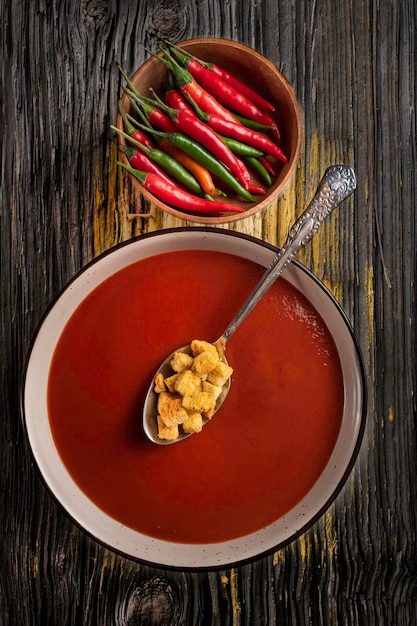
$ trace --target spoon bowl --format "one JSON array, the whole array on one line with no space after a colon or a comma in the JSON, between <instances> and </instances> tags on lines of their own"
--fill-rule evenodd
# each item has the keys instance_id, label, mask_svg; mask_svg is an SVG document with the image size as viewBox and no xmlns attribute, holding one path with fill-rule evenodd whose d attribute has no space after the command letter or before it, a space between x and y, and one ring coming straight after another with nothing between
<instances>
[{"instance_id":1,"label":"spoon bowl","mask_svg":"<svg viewBox=\"0 0 417 626\"><path fill-rule=\"evenodd\" d=\"M258 283L219 339L215 343L222 360L227 364L225 353L227 342L247 316L281 274L297 253L312 237L317 231L324 220L333 210L356 189L356 178L353 170L350 166L342 165L335 165L328 168L320 182L312 201L290 229L286 241L262 276ZM155 391L155 378L160 372L164 378L172 375L171 360L176 352L192 353L190 343L176 350L168 356L158 369L151 383L146 396L143 411L143 428L148 438L154 443L161 445L169 445L183 440L194 434L181 432L177 438L166 440L158 437L157 418L158 395ZM224 385L221 394L217 399L214 412L210 418L219 410L227 396L231 383L230 377ZM203 426L208 422L209 418L203 418Z\"/></svg>"},{"instance_id":2,"label":"spoon bowl","mask_svg":"<svg viewBox=\"0 0 417 626\"><path fill-rule=\"evenodd\" d=\"M160 445L171 445L189 437L194 433L187 433L181 432L176 440L168 440L162 439L158 436L157 419L157 409L158 395L154 390L154 382L152 382L149 388L145 399L143 417L143 428L148 438L153 442ZM164 378L169 377L173 372L170 364L175 353L180 352L187 354L192 355L191 345L187 344L176 350L169 355L159 368L157 373L162 373ZM221 394L217 399L213 415L216 413L226 398L230 389L231 383L230 377L223 386ZM221 337L214 345L218 346L218 350L221 355L221 360L228 365L225 352L226 341ZM203 417L203 427L212 418Z\"/></svg>"}]
</instances>

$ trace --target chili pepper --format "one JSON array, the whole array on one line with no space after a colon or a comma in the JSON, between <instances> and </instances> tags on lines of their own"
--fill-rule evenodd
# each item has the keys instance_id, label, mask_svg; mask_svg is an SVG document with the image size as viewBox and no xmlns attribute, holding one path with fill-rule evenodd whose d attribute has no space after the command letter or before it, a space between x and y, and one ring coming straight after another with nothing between
<instances>
[{"instance_id":1,"label":"chili pepper","mask_svg":"<svg viewBox=\"0 0 417 626\"><path fill-rule=\"evenodd\" d=\"M258 175L261 179L268 187L272 185L272 180L270 174L263 164L258 158L252 157L246 157L245 160L249 165Z\"/></svg>"},{"instance_id":2,"label":"chili pepper","mask_svg":"<svg viewBox=\"0 0 417 626\"><path fill-rule=\"evenodd\" d=\"M195 102L191 101L201 119L217 132L243 143L248 144L276 157L279 161L288 162L287 158L279 147L267 137L260 133L251 129L245 127L239 123L230 122L213 114L205 113Z\"/></svg>"},{"instance_id":3,"label":"chili pepper","mask_svg":"<svg viewBox=\"0 0 417 626\"><path fill-rule=\"evenodd\" d=\"M121 130L111 125L111 128L127 139L128 139L143 152L144 152L146 156L156 163L165 171L181 183L185 187L197 195L204 195L201 187L195 177L171 156L156 148L149 149L141 143L134 140Z\"/></svg>"},{"instance_id":4,"label":"chili pepper","mask_svg":"<svg viewBox=\"0 0 417 626\"><path fill-rule=\"evenodd\" d=\"M263 152L254 147L226 136L216 133L232 151L235 155L239 156L248 156L259 157L263 155Z\"/></svg>"},{"instance_id":5,"label":"chili pepper","mask_svg":"<svg viewBox=\"0 0 417 626\"><path fill-rule=\"evenodd\" d=\"M131 166L137 169L156 174L166 181L166 182L171 184L175 184L173 180L168 176L166 174L157 164L150 160L148 156L143 153L140 149L136 150L132 147L120 145L117 147L126 155L130 162Z\"/></svg>"},{"instance_id":6,"label":"chili pepper","mask_svg":"<svg viewBox=\"0 0 417 626\"><path fill-rule=\"evenodd\" d=\"M171 86L165 93L165 103L173 108L183 109L192 112L193 110L189 103L190 102L197 106L189 94L189 102L187 102L183 94L178 90ZM262 156L262 151L254 150L249 146L240 142L233 141L230 137L223 136L220 132L221 137L234 153L241 156L247 156L258 157ZM254 122L253 123L256 127L260 127L264 130L272 130L272 127ZM249 129L251 127L244 122L251 122L251 120L246 120L240 116L239 116L242 121L241 123L244 129L246 125ZM234 115L230 123L239 122L238 117ZM205 115L210 115L209 113L205 113L200 109Z\"/></svg>"},{"instance_id":7,"label":"chili pepper","mask_svg":"<svg viewBox=\"0 0 417 626\"><path fill-rule=\"evenodd\" d=\"M149 122L165 132L174 132L176 128L172 120L159 109L150 99L143 96L137 92L133 92L125 88L125 91L129 97L133 106L139 114L140 109Z\"/></svg>"},{"instance_id":8,"label":"chili pepper","mask_svg":"<svg viewBox=\"0 0 417 626\"><path fill-rule=\"evenodd\" d=\"M165 42L172 48L180 51L188 56L193 58L211 72L221 78L243 94L261 109L267 110L272 112L276 111L274 105L261 96L261 95L253 90L247 85L238 80L235 76L218 66L214 63L206 62L178 47L168 41Z\"/></svg>"},{"instance_id":9,"label":"chili pepper","mask_svg":"<svg viewBox=\"0 0 417 626\"><path fill-rule=\"evenodd\" d=\"M254 194L257 195L265 195L266 192L264 188L260 186L253 183L252 182L249 186L249 191Z\"/></svg>"},{"instance_id":10,"label":"chili pepper","mask_svg":"<svg viewBox=\"0 0 417 626\"><path fill-rule=\"evenodd\" d=\"M166 132L171 132L174 128L172 121L160 111L157 107L149 108L149 104L145 107L145 102L141 100L141 94L136 90L135 86L121 66L118 66L130 89L124 88L124 90L129 97L130 102L131 102L137 111L137 102L140 102L141 106L146 109L146 116L148 120Z\"/></svg>"},{"instance_id":11,"label":"chili pepper","mask_svg":"<svg viewBox=\"0 0 417 626\"><path fill-rule=\"evenodd\" d=\"M249 202L253 202L254 198L221 162L209 151L201 144L185 134L177 132L173 133L166 133L154 130L152 131L155 136L165 137L166 139L201 163L215 176L224 183L237 194Z\"/></svg>"},{"instance_id":12,"label":"chili pepper","mask_svg":"<svg viewBox=\"0 0 417 626\"><path fill-rule=\"evenodd\" d=\"M250 119L240 115L233 111L233 115L234 119L242 124L242 125L255 130L264 131L273 131L274 127L269 124L264 124Z\"/></svg>"},{"instance_id":13,"label":"chili pepper","mask_svg":"<svg viewBox=\"0 0 417 626\"><path fill-rule=\"evenodd\" d=\"M246 200L250 202L254 202L254 197L233 175L222 162L217 159L202 145L186 135L181 133L169 133L167 139L200 162L205 165L212 174L216 176L232 190Z\"/></svg>"},{"instance_id":14,"label":"chili pepper","mask_svg":"<svg viewBox=\"0 0 417 626\"><path fill-rule=\"evenodd\" d=\"M180 209L194 213L205 214L213 216L218 216L224 213L238 213L245 212L243 208L225 202L209 200L195 196L177 186L168 183L155 174L144 172L131 167L121 162L116 163L123 167L137 178L145 188L161 200Z\"/></svg>"},{"instance_id":15,"label":"chili pepper","mask_svg":"<svg viewBox=\"0 0 417 626\"><path fill-rule=\"evenodd\" d=\"M193 174L206 194L213 196L219 196L222 192L216 188L209 170L202 165L185 152L175 146L163 137L159 145L162 150L174 158ZM132 163L135 168L136 166Z\"/></svg>"},{"instance_id":16,"label":"chili pepper","mask_svg":"<svg viewBox=\"0 0 417 626\"><path fill-rule=\"evenodd\" d=\"M262 110L273 112L275 111L275 106L264 98L257 92L253 90L246 84L241 82L233 75L213 63L214 64L206 64L207 69L212 72L212 74L217 76L229 84L244 95Z\"/></svg>"},{"instance_id":17,"label":"chili pepper","mask_svg":"<svg viewBox=\"0 0 417 626\"><path fill-rule=\"evenodd\" d=\"M228 167L230 170L246 189L250 183L250 175L246 167L242 161L236 157L231 150L217 134L194 114L185 110L177 109L172 109L159 100L159 105L168 115L180 131L188 135L203 145Z\"/></svg>"},{"instance_id":18,"label":"chili pepper","mask_svg":"<svg viewBox=\"0 0 417 626\"><path fill-rule=\"evenodd\" d=\"M190 156L174 146L164 138L159 138L159 144L161 149L174 158L195 176L201 187L205 193L214 196L222 195L222 192L216 188L210 173L204 166ZM149 123L145 115L139 112L144 123L148 122L148 132L152 132L152 127ZM182 98L181 94L177 93ZM185 103L188 108L189 105Z\"/></svg>"},{"instance_id":19,"label":"chili pepper","mask_svg":"<svg viewBox=\"0 0 417 626\"><path fill-rule=\"evenodd\" d=\"M165 63L173 76L181 92L185 94L190 93L194 99L204 111L215 113L232 121L234 116L228 109L221 105L215 97L206 90L202 88L199 84L187 70L179 65L171 56L168 51L164 50L165 58L151 53L160 61Z\"/></svg>"},{"instance_id":20,"label":"chili pepper","mask_svg":"<svg viewBox=\"0 0 417 626\"><path fill-rule=\"evenodd\" d=\"M183 95L179 90L173 88L169 88L171 89L166 90L164 95L165 103L172 108L186 110L190 112L194 112L192 108Z\"/></svg>"},{"instance_id":21,"label":"chili pepper","mask_svg":"<svg viewBox=\"0 0 417 626\"><path fill-rule=\"evenodd\" d=\"M265 157L259 157L259 160L272 177L276 177L277 174L274 168L267 158L267 157L263 156Z\"/></svg>"},{"instance_id":22,"label":"chili pepper","mask_svg":"<svg viewBox=\"0 0 417 626\"><path fill-rule=\"evenodd\" d=\"M187 55L183 55L181 49L174 49L174 53L188 71L203 89L207 90L211 94L223 105L243 116L256 121L273 126L273 131L278 141L280 137L280 132L277 124L273 117L268 113L262 110L245 96L231 85L199 63L194 58L188 59Z\"/></svg>"},{"instance_id":23,"label":"chili pepper","mask_svg":"<svg viewBox=\"0 0 417 626\"><path fill-rule=\"evenodd\" d=\"M130 117L125 110L122 102L120 99L119 104L119 109L123 122L124 127L127 133L135 140L141 143L150 149L155 147L153 143L150 139L141 129L135 128L129 120Z\"/></svg>"},{"instance_id":24,"label":"chili pepper","mask_svg":"<svg viewBox=\"0 0 417 626\"><path fill-rule=\"evenodd\" d=\"M256 157L261 156L263 152L243 143L221 134L222 133L217 133L226 144L236 155L243 156L252 156ZM194 113L193 109L178 90L171 89L165 93L165 103L173 108L185 110L191 113ZM209 115L211 114L206 114L193 102L194 105L205 115ZM190 96L190 102L193 100ZM203 121L207 121L204 118Z\"/></svg>"}]
</instances>

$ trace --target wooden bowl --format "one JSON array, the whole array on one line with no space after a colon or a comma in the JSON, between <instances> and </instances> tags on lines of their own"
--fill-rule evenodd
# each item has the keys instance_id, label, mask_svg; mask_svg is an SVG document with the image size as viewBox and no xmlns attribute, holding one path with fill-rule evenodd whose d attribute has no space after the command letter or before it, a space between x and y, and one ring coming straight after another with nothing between
<instances>
[{"instance_id":1,"label":"wooden bowl","mask_svg":"<svg viewBox=\"0 0 417 626\"><path fill-rule=\"evenodd\" d=\"M214 63L231 73L250 86L275 105L275 110L273 114L279 125L281 133L280 147L288 158L288 163L284 164L278 161L271 159L277 174L271 187L266 188L266 194L257 196L255 202L250 203L227 191L227 200L244 208L246 212L215 217L193 214L180 210L161 201L145 189L134 176L130 176L133 184L147 199L167 213L185 220L207 224L223 224L237 221L260 212L274 201L283 191L294 175L300 150L302 126L301 110L292 86L274 64L264 56L249 47L238 42L215 38L201 38L182 42L178 45L202 60ZM151 57L130 77L138 92L151 97L149 90L151 86L157 93L162 94L167 77L167 67L155 57ZM127 95L123 94L122 99L125 109L135 116ZM119 113L115 124L118 128L123 129L122 119ZM266 186L251 173L254 182L264 187ZM121 152L121 158L127 163L126 156ZM120 137L121 143L124 144L124 139Z\"/></svg>"}]
</instances>

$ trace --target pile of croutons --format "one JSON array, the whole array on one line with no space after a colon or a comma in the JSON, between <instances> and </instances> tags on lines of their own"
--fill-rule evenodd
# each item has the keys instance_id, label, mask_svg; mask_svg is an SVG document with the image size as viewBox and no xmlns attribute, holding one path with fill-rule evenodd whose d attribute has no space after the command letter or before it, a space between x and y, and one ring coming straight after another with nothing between
<instances>
[{"instance_id":1,"label":"pile of croutons","mask_svg":"<svg viewBox=\"0 0 417 626\"><path fill-rule=\"evenodd\" d=\"M170 364L174 373L168 377L164 377L161 372L156 375L154 391L158 394L157 411L158 437L165 440L174 440L180 436L180 429L186 434L197 433L201 431L205 420L211 419L216 407L216 402L220 395L224 386L233 373L233 369L223 361L222 346L199 340L193 340L191 344L192 354L176 352L173 357Z\"/></svg>"}]
</instances>

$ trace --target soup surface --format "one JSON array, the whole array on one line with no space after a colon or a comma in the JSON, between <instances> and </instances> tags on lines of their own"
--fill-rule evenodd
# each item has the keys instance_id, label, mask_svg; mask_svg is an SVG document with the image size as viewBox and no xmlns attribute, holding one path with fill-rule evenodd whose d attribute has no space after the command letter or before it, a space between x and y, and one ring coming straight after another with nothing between
<instances>
[{"instance_id":1,"label":"soup surface","mask_svg":"<svg viewBox=\"0 0 417 626\"><path fill-rule=\"evenodd\" d=\"M107 279L82 302L67 324L55 350L48 383L48 411L53 438L63 462L76 483L95 504L119 522L142 533L164 540L188 543L221 542L249 534L280 518L303 498L319 477L335 445L343 411L343 382L338 354L325 324L306 298L283 278L279 279L227 343L227 357L234 370L229 398L202 432L172 446L159 446L148 442L142 430L142 406L152 376L168 353L196 338L213 342L220 336L265 269L245 259L212 251L184 251L167 253L138 261Z\"/></svg>"}]
</instances>

